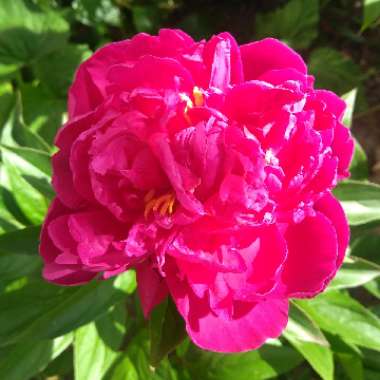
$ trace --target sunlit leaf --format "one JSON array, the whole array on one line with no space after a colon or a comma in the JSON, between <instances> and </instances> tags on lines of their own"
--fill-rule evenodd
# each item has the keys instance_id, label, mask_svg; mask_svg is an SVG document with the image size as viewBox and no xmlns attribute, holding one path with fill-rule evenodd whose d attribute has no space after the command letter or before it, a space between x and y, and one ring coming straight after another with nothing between
<instances>
[{"instance_id":1,"label":"sunlit leaf","mask_svg":"<svg viewBox=\"0 0 380 380\"><path fill-rule=\"evenodd\" d=\"M0 63L10 65L14 64L21 65L31 62L59 48L68 37L69 25L61 15L55 11L45 8L43 11L30 0L2 0L0 8Z\"/></svg>"},{"instance_id":2,"label":"sunlit leaf","mask_svg":"<svg viewBox=\"0 0 380 380\"><path fill-rule=\"evenodd\" d=\"M328 342L319 328L315 323L308 315L294 304L293 304L290 310L290 315L287 327L283 334L283 335L306 359L323 380L332 380L333 378L334 368L333 355Z\"/></svg>"},{"instance_id":3,"label":"sunlit leaf","mask_svg":"<svg viewBox=\"0 0 380 380\"><path fill-rule=\"evenodd\" d=\"M285 41L293 47L299 49L307 48L318 35L319 9L319 5L318 0L292 0L287 3L282 8L278 8L274 11L269 13L260 13L256 15L256 25L255 23L256 36L258 39L266 37L275 37Z\"/></svg>"},{"instance_id":4,"label":"sunlit leaf","mask_svg":"<svg viewBox=\"0 0 380 380\"><path fill-rule=\"evenodd\" d=\"M380 319L357 301L350 297L348 294L336 291L330 291L324 293L313 299L307 300L297 301L297 304L301 306L322 329L334 334L336 334L348 341L358 345L380 351Z\"/></svg>"},{"instance_id":5,"label":"sunlit leaf","mask_svg":"<svg viewBox=\"0 0 380 380\"><path fill-rule=\"evenodd\" d=\"M350 180L340 183L334 190L335 196L340 200L348 218L350 225L359 225L380 220L380 186L372 183L368 183Z\"/></svg>"}]
</instances>

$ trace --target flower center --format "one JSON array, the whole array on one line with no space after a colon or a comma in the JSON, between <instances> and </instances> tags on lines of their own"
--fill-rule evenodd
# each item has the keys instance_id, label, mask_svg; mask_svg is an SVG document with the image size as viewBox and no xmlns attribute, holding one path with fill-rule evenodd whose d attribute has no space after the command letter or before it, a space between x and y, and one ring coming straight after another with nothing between
<instances>
[{"instance_id":1,"label":"flower center","mask_svg":"<svg viewBox=\"0 0 380 380\"><path fill-rule=\"evenodd\" d=\"M190 119L188 115L188 110L194 107L194 106L199 107L203 106L204 104L204 94L200 88L196 86L193 88L193 92L192 94L193 100L185 93L180 93L179 95L181 100L186 102L186 104L184 112L184 116L188 123L190 124Z\"/></svg>"},{"instance_id":2,"label":"flower center","mask_svg":"<svg viewBox=\"0 0 380 380\"><path fill-rule=\"evenodd\" d=\"M155 198L155 190L152 189L145 195L144 200L145 203L144 216L146 220L151 212L158 212L162 216L169 215L173 214L175 202L176 201L175 194L171 192L165 194Z\"/></svg>"}]
</instances>

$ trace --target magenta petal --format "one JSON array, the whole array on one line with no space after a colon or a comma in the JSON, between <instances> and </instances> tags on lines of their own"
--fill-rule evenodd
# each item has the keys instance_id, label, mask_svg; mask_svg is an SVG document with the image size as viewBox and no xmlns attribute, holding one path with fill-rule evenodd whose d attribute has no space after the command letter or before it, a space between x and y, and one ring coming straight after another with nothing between
<instances>
[{"instance_id":1,"label":"magenta petal","mask_svg":"<svg viewBox=\"0 0 380 380\"><path fill-rule=\"evenodd\" d=\"M109 66L124 61L128 57L125 53L126 47L130 45L130 40L118 42L109 44L100 49L80 66L76 74L75 79L70 89L68 103L69 115L69 119L82 115L94 110L104 99L105 93L105 89L108 83L106 79L106 73Z\"/></svg>"},{"instance_id":2,"label":"magenta petal","mask_svg":"<svg viewBox=\"0 0 380 380\"><path fill-rule=\"evenodd\" d=\"M313 77L296 70L292 68L286 68L284 69L278 69L274 70L266 71L258 78L258 80L265 81L275 86L284 84L285 82L292 81L298 82L302 84L304 91L313 87L314 79Z\"/></svg>"},{"instance_id":3,"label":"magenta petal","mask_svg":"<svg viewBox=\"0 0 380 380\"><path fill-rule=\"evenodd\" d=\"M106 77L109 82L110 89L107 89L108 93L119 87L121 91L131 91L136 88L173 89L183 91L192 91L194 84L193 80L188 70L181 65L176 60L169 58L160 58L147 55L143 57L137 62L135 66L131 67L125 64L121 64L110 67ZM161 75L156 75L158 71Z\"/></svg>"},{"instance_id":4,"label":"magenta petal","mask_svg":"<svg viewBox=\"0 0 380 380\"><path fill-rule=\"evenodd\" d=\"M75 266L71 267L67 265L65 266L60 265L53 263L44 265L43 276L47 281L55 283L61 285L70 286L81 285L86 283L93 279L97 274L96 272L89 272L80 270Z\"/></svg>"},{"instance_id":5,"label":"magenta petal","mask_svg":"<svg viewBox=\"0 0 380 380\"><path fill-rule=\"evenodd\" d=\"M318 99L323 101L326 106L326 110L336 116L337 119L340 120L342 119L346 106L345 102L334 93L330 91L324 90L315 90L315 93Z\"/></svg>"},{"instance_id":6,"label":"magenta petal","mask_svg":"<svg viewBox=\"0 0 380 380\"><path fill-rule=\"evenodd\" d=\"M140 298L144 315L147 319L150 313L153 308L161 302L168 295L168 290L164 278L160 276L157 270L154 269L149 261L145 261L136 267L137 277L138 291Z\"/></svg>"},{"instance_id":7,"label":"magenta petal","mask_svg":"<svg viewBox=\"0 0 380 380\"><path fill-rule=\"evenodd\" d=\"M185 320L186 324L186 329L192 341L201 348L218 352L230 353L250 350L258 348L270 338L274 338L278 337L286 326L287 322L288 306L288 301L284 299L280 300L270 300L254 304L247 304L235 302L234 307L234 313L233 317L229 319L218 316L212 312L208 303L207 298L198 298L186 283L179 281L175 275L168 275L167 282L172 296L180 313Z\"/></svg>"},{"instance_id":8,"label":"magenta petal","mask_svg":"<svg viewBox=\"0 0 380 380\"><path fill-rule=\"evenodd\" d=\"M343 261L347 247L348 247L350 232L346 216L343 209L341 205L335 197L330 193L326 193L316 204L315 206L317 210L325 215L331 221L335 228L337 234L339 251L337 261L337 268L338 270Z\"/></svg>"},{"instance_id":9,"label":"magenta petal","mask_svg":"<svg viewBox=\"0 0 380 380\"><path fill-rule=\"evenodd\" d=\"M234 38L229 33L222 33L216 36L215 36L205 45L204 56L205 64L210 68L210 78L209 87L219 89L223 91L231 84L235 84L240 83L243 79L243 74L242 65L239 48Z\"/></svg>"},{"instance_id":10,"label":"magenta petal","mask_svg":"<svg viewBox=\"0 0 380 380\"><path fill-rule=\"evenodd\" d=\"M282 279L287 296L300 298L313 296L322 291L327 284L327 280L336 272L338 255L338 243L336 230L330 220L323 214L319 212L313 217L307 217L301 223L290 225L285 232L285 237L288 247L288 257L284 269Z\"/></svg>"},{"instance_id":11,"label":"magenta petal","mask_svg":"<svg viewBox=\"0 0 380 380\"><path fill-rule=\"evenodd\" d=\"M243 45L240 47L244 69L245 81L249 80L256 79L267 71L282 69L294 69L304 74L307 74L307 68L301 56L286 45L278 40L271 38L267 38L262 40Z\"/></svg>"}]
</instances>

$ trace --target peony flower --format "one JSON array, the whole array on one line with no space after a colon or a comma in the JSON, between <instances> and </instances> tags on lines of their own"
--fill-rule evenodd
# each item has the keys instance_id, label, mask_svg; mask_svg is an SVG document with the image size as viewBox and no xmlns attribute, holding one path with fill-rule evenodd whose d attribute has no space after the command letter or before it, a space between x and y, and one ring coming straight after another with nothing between
<instances>
[{"instance_id":1,"label":"peony flower","mask_svg":"<svg viewBox=\"0 0 380 380\"><path fill-rule=\"evenodd\" d=\"M344 212L331 192L339 180L346 177L353 150L353 141L348 130L341 124L345 103L331 91L313 89L313 81L302 58L284 44L274 39L267 39L239 46L230 34L223 33L205 41L196 42L179 30L161 30L158 36L139 34L132 39L106 45L80 66L69 94L69 120L58 133L56 144L59 150L53 158L53 183L57 196L51 206L42 230L40 251L45 263L43 275L49 281L63 285L80 285L100 274L107 278L132 268L137 270L138 289L144 313L148 317L152 309L167 296L172 297L186 324L187 332L194 343L205 349L221 352L239 352L260 347L267 339L279 336L287 324L288 298L312 297L324 290L342 263L348 242L349 232Z\"/></svg>"}]
</instances>

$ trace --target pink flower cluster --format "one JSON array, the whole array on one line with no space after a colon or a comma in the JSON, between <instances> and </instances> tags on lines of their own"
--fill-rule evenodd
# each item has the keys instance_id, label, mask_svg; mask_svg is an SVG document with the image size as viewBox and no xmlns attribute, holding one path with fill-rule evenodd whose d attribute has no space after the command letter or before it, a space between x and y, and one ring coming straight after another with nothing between
<instances>
[{"instance_id":1,"label":"pink flower cluster","mask_svg":"<svg viewBox=\"0 0 380 380\"><path fill-rule=\"evenodd\" d=\"M88 282L100 273L107 278L132 268L137 270L138 289L145 316L168 295L172 297L186 323L187 332L194 343L203 348L221 352L237 352L257 348L268 339L279 336L287 324L288 298L311 297L324 290L342 263L349 236L346 218L339 203L330 192L339 180L346 177L353 150L353 140L341 121L345 103L332 92L314 89L313 82L301 57L284 44L274 39L267 39L239 46L231 35L224 33L198 43L180 30L161 30L158 36L139 34L132 39L106 45L80 66L69 94L69 120L59 132L55 142L59 150L53 158L53 185L58 195L51 206L42 231L40 251L45 263L43 275L49 281L63 285L76 285Z\"/></svg>"}]
</instances>

